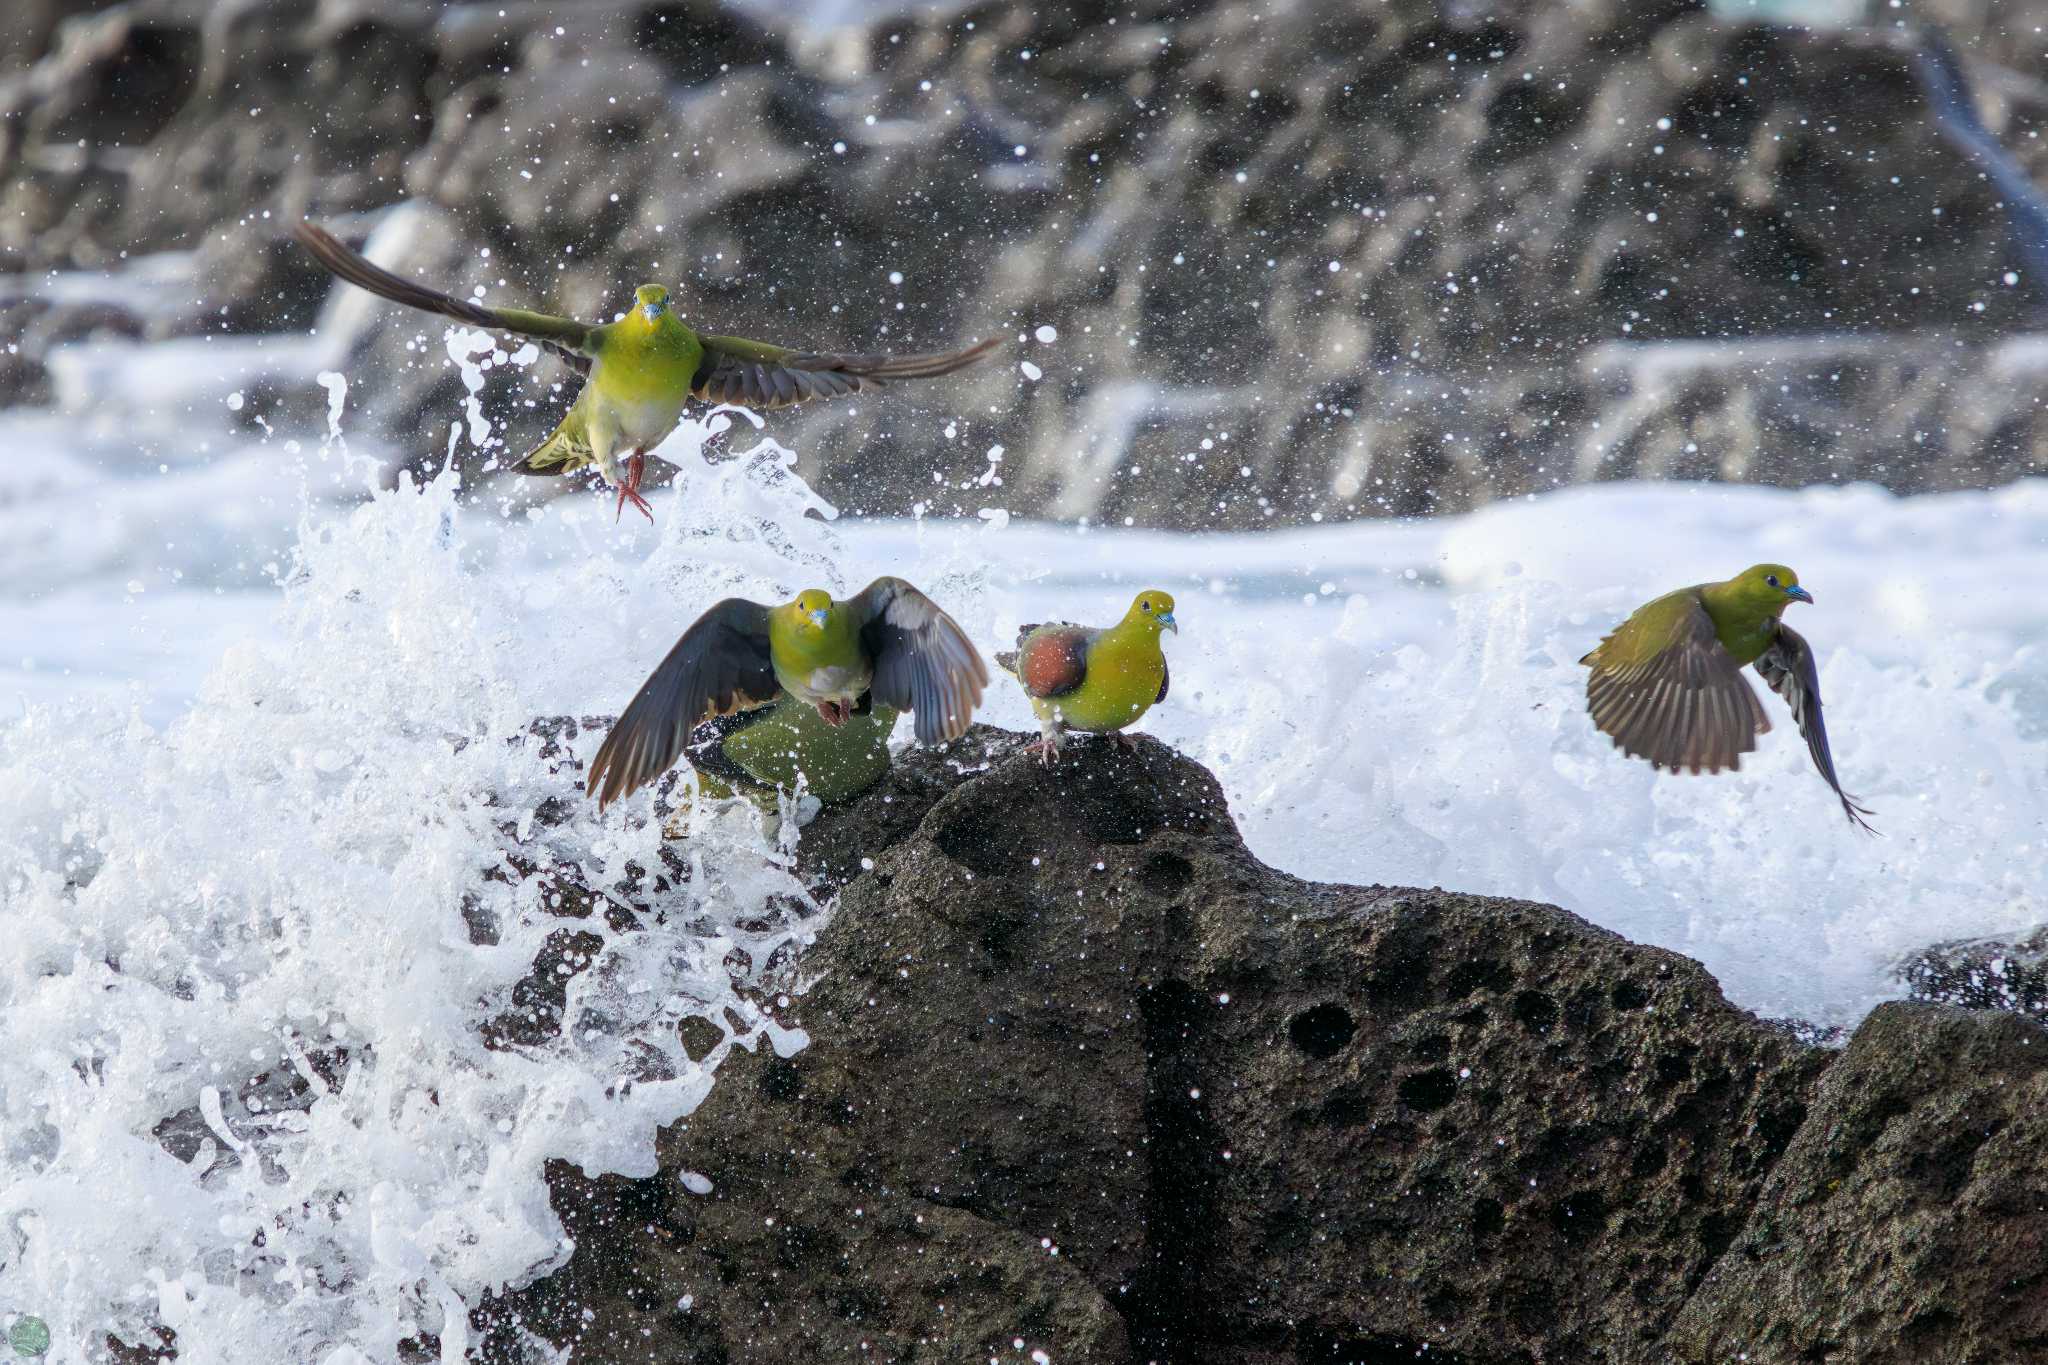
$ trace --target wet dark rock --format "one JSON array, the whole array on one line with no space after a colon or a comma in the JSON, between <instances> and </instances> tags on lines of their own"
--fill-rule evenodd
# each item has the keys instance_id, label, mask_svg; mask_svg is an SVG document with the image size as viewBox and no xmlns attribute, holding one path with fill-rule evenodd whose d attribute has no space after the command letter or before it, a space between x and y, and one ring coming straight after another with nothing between
<instances>
[{"instance_id":1,"label":"wet dark rock","mask_svg":"<svg viewBox=\"0 0 2048 1365\"><path fill-rule=\"evenodd\" d=\"M1837 1340L1862 1359L2016 1359L2040 1305L2034 1259L2043 1214L2039 1081L2048 1035L2026 1021L1911 1005L1881 1009L1838 1054L1731 1007L1695 962L1620 939L1553 907L1430 890L1308 884L1260 865L1242 846L1213 778L1149 739L1133 754L1082 744L1051 772L1016 751L1022 739L980 729L952 749L918 754L822 828L835 881L867 856L801 967L812 986L781 1014L813 1039L795 1056L733 1054L704 1106L662 1136L659 1175L644 1182L550 1170L555 1203L578 1248L565 1269L478 1312L488 1357L509 1359L515 1324L583 1352L677 1359L1020 1355L1077 1361L1618 1360L1814 1360Z\"/></svg>"},{"instance_id":2,"label":"wet dark rock","mask_svg":"<svg viewBox=\"0 0 2048 1365\"><path fill-rule=\"evenodd\" d=\"M282 234L304 212L360 233L402 199L431 209L392 263L451 286L597 317L638 277L676 281L693 322L817 347L927 348L999 331L1018 340L1003 360L946 381L775 418L827 495L858 511L1007 509L1168 525L1225 526L1443 509L1590 479L1673 476L1790 484L1869 479L1901 491L1993 484L2048 467L2040 362L2021 334L2042 317L2041 283L2024 277L1996 188L1929 126L1903 50L1885 28L1819 32L1717 22L1693 0L1455 6L1424 0L1357 6L939 7L818 34L699 0L614 0L577 6L132 2L30 5L1 52L0 247L17 269L95 268L166 248L198 251L199 288L167 329L305 327L326 285ZM436 458L460 392L434 323L379 305L353 343L370 413L416 459ZM2012 4L1930 3L1968 63L1987 127L2028 167L2043 171L2047 62ZM486 409L516 448L544 433L565 400L557 363L491 372ZM977 484L994 444L1007 448L999 490Z\"/></svg>"},{"instance_id":3,"label":"wet dark rock","mask_svg":"<svg viewBox=\"0 0 2048 1365\"><path fill-rule=\"evenodd\" d=\"M1800 1361L1839 1359L1884 1365L1935 1360L1980 1362L2036 1360L2048 1349L2048 1267L2041 1255L2048 1223L2048 1031L2014 1014L1899 1002L1882 1006L1865 1021L1815 1090L1808 1113L1730 1247L1687 1306L1671 1339L1682 1359Z\"/></svg>"}]
</instances>

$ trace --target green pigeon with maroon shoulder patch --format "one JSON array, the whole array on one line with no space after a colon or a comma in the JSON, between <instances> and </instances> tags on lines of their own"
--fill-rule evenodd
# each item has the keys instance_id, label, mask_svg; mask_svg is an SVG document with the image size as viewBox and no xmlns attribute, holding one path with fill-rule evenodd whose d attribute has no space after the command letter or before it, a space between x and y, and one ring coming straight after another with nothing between
<instances>
[{"instance_id":1,"label":"green pigeon with maroon shoulder patch","mask_svg":"<svg viewBox=\"0 0 2048 1365\"><path fill-rule=\"evenodd\" d=\"M1070 730L1111 735L1122 748L1135 746L1122 732L1168 695L1170 675L1160 642L1164 631L1178 632L1173 596L1161 590L1150 589L1136 595L1122 621L1108 628L1092 628L1064 622L1025 625L1019 632L1017 650L996 655L998 665L1016 677L1029 698L1041 728L1041 739L1028 747L1049 766Z\"/></svg>"}]
</instances>

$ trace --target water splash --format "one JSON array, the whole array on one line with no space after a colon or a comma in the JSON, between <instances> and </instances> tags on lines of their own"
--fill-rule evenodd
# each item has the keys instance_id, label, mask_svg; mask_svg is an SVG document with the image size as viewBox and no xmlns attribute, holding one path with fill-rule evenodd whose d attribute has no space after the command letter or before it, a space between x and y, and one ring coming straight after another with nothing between
<instances>
[{"instance_id":1,"label":"water splash","mask_svg":"<svg viewBox=\"0 0 2048 1365\"><path fill-rule=\"evenodd\" d=\"M568 868L602 888L664 863L660 832L633 808L600 820L527 733L534 652L570 648L509 577L475 573L472 531L494 532L446 474L377 493L343 517L309 520L293 553L276 631L230 649L185 717L159 731L116 709L39 707L0 733L0 923L15 948L0 967L0 1302L37 1304L59 1341L150 1340L165 1327L191 1359L394 1359L400 1339L437 1333L444 1360L461 1358L467 1305L490 1288L541 1274L567 1253L541 1177L544 1160L565 1157L591 1172L651 1173L655 1130L698 1105L731 1047L803 1045L764 1008L759 988L814 929L821 910L789 874L787 848L743 812L703 821L664 850L676 869L637 921L552 915L543 868ZM638 591L688 594L730 574L795 581L826 557L825 509L794 477L785 451L759 448L746 458L690 468ZM568 929L583 934L556 1035L500 1047L485 1041L535 960ZM594 593L634 566L615 551L561 565L556 574L569 594ZM710 1020L720 1041L696 1061L680 1045L678 1022ZM711 571L690 546L714 533L743 564ZM345 381L328 375L330 440L338 443Z\"/></svg>"}]
</instances>

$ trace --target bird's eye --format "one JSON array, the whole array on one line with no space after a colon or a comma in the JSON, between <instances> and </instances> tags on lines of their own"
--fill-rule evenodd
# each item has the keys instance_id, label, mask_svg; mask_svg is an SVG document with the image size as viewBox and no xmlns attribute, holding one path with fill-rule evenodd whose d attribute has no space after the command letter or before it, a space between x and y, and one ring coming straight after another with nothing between
<instances>
[{"instance_id":1,"label":"bird's eye","mask_svg":"<svg viewBox=\"0 0 2048 1365\"><path fill-rule=\"evenodd\" d=\"M1781 585L1777 575L1768 575L1765 580L1768 586L1778 589Z\"/></svg>"},{"instance_id":2,"label":"bird's eye","mask_svg":"<svg viewBox=\"0 0 2048 1365\"><path fill-rule=\"evenodd\" d=\"M1142 600L1140 604L1141 610L1149 613L1152 609L1152 605L1149 600Z\"/></svg>"}]
</instances>

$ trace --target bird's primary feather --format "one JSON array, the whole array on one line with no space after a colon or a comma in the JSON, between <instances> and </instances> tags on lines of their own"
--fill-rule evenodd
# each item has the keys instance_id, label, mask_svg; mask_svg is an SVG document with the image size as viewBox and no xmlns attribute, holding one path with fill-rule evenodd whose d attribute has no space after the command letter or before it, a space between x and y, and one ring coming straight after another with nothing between
<instances>
[{"instance_id":1,"label":"bird's primary feather","mask_svg":"<svg viewBox=\"0 0 2048 1365\"><path fill-rule=\"evenodd\" d=\"M702 337L705 352L691 383L692 392L703 401L729 403L770 410L819 398L834 398L861 392L894 380L932 378L948 375L978 362L1000 343L995 337L956 352L911 355L808 353L744 338L707 334Z\"/></svg>"},{"instance_id":2,"label":"bird's primary feather","mask_svg":"<svg viewBox=\"0 0 2048 1365\"><path fill-rule=\"evenodd\" d=\"M600 808L659 776L676 760L696 726L708 718L771 702L783 692L770 659L767 608L735 597L715 604L690 627L642 685L602 743L590 767L585 790L599 799Z\"/></svg>"},{"instance_id":3,"label":"bird's primary feather","mask_svg":"<svg viewBox=\"0 0 2048 1365\"><path fill-rule=\"evenodd\" d=\"M885 576L877 579L844 604L860 635L863 647L873 662L872 694L877 705L913 711L917 740L929 744L953 739L965 732L989 682L986 665L964 630L924 594L903 580Z\"/></svg>"},{"instance_id":4,"label":"bird's primary feather","mask_svg":"<svg viewBox=\"0 0 2048 1365\"><path fill-rule=\"evenodd\" d=\"M1780 623L1774 643L1754 662L1757 673L1788 703L1814 765L1840 801L1848 820L1863 830L1875 832L1865 817L1873 813L1843 791L1834 766L1827 736L1819 691L1817 666L1811 646L1796 632Z\"/></svg>"},{"instance_id":5,"label":"bird's primary feather","mask_svg":"<svg viewBox=\"0 0 2048 1365\"><path fill-rule=\"evenodd\" d=\"M392 301L489 330L507 332L535 339L559 353L587 363L592 334L602 328L559 316L525 310L488 307L452 296L379 267L315 224L303 220L294 226L294 237L329 271L344 281Z\"/></svg>"}]
</instances>

